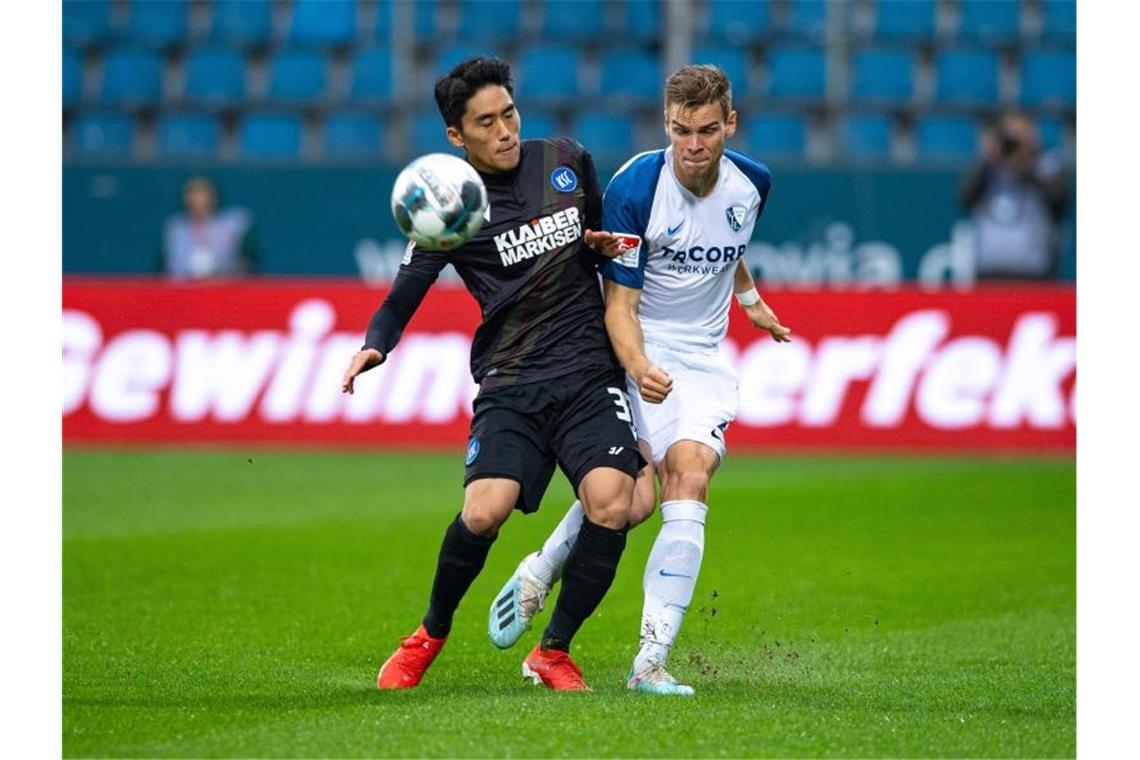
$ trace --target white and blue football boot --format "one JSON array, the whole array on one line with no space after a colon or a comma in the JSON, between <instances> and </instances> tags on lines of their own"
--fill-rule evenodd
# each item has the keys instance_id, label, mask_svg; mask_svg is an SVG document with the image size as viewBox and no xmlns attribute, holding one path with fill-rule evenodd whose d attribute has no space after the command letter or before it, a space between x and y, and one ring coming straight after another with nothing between
<instances>
[{"instance_id":1,"label":"white and blue football boot","mask_svg":"<svg viewBox=\"0 0 1140 760\"><path fill-rule=\"evenodd\" d=\"M512 576L496 596L490 608L488 624L488 636L497 648L506 649L514 645L531 626L533 616L543 609L550 588L528 570L527 564L533 553L522 561Z\"/></svg>"},{"instance_id":2,"label":"white and blue football boot","mask_svg":"<svg viewBox=\"0 0 1140 760\"><path fill-rule=\"evenodd\" d=\"M692 696L696 693L692 687L681 683L674 677L668 673L663 665L658 663L650 663L636 674L632 668L627 678L627 689L655 695Z\"/></svg>"}]
</instances>

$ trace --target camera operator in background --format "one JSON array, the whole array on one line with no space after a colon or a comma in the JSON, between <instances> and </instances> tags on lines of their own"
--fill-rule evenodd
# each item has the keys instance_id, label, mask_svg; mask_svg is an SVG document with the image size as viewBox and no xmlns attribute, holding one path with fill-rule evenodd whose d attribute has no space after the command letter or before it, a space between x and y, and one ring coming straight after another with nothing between
<instances>
[{"instance_id":1,"label":"camera operator in background","mask_svg":"<svg viewBox=\"0 0 1140 760\"><path fill-rule=\"evenodd\" d=\"M979 280L1054 280L1059 275L1062 223L1070 191L1061 160L1055 154L1042 151L1036 126L1029 116L1019 113L1006 113L982 138L982 163L967 176L960 190L960 202L971 214L975 229L976 275Z\"/></svg>"}]
</instances>

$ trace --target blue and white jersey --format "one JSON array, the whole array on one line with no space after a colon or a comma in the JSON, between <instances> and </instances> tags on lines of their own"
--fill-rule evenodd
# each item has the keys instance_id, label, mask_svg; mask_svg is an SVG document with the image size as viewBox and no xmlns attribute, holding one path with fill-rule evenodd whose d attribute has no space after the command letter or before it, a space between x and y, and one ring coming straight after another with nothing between
<instances>
[{"instance_id":1,"label":"blue and white jersey","mask_svg":"<svg viewBox=\"0 0 1140 760\"><path fill-rule=\"evenodd\" d=\"M711 194L699 198L680 184L673 171L673 148L635 155L618 170L605 191L603 202L603 230L640 236L642 245L603 265L602 276L623 286L643 290L638 311L645 341L685 349L715 352L726 333L736 265L744 255L756 221L765 206L772 178L767 166L730 149L720 159L718 182Z\"/></svg>"}]
</instances>

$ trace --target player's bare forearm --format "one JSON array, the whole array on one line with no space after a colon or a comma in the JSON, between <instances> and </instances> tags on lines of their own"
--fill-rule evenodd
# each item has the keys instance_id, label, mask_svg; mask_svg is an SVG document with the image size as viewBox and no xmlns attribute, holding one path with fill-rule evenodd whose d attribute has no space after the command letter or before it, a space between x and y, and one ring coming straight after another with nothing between
<instances>
[{"instance_id":1,"label":"player's bare forearm","mask_svg":"<svg viewBox=\"0 0 1140 760\"><path fill-rule=\"evenodd\" d=\"M637 312L640 295L639 290L624 287L606 279L605 284L606 302L605 325L615 353L622 366L638 385L641 398L650 403L661 403L671 390L672 381L668 374L653 364L645 354L644 339Z\"/></svg>"},{"instance_id":2,"label":"player's bare forearm","mask_svg":"<svg viewBox=\"0 0 1140 760\"><path fill-rule=\"evenodd\" d=\"M738 260L736 269L734 273L734 293L743 293L755 288L754 280L744 259L742 258Z\"/></svg>"},{"instance_id":3,"label":"player's bare forearm","mask_svg":"<svg viewBox=\"0 0 1140 760\"><path fill-rule=\"evenodd\" d=\"M342 393L354 394L354 383L357 376L370 369L383 363L385 356L382 352L374 348L365 347L353 355L342 379Z\"/></svg>"}]
</instances>

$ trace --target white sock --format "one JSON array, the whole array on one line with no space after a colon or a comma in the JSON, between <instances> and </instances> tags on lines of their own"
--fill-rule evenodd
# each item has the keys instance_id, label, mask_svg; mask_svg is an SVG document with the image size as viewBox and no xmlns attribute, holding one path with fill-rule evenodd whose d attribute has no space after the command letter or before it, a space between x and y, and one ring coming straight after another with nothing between
<instances>
[{"instance_id":1,"label":"white sock","mask_svg":"<svg viewBox=\"0 0 1140 760\"><path fill-rule=\"evenodd\" d=\"M569 554L576 542L584 516L584 510L580 501L575 500L561 521L548 538L539 553L528 560L528 569L548 586L553 586L560 578Z\"/></svg>"},{"instance_id":2,"label":"white sock","mask_svg":"<svg viewBox=\"0 0 1140 760\"><path fill-rule=\"evenodd\" d=\"M651 663L664 666L694 592L703 554L704 542L704 529L707 506L697 501L675 500L661 503L662 526L656 538L646 566L643 583L645 595L641 626L640 649L634 661L634 672L639 671Z\"/></svg>"}]
</instances>

